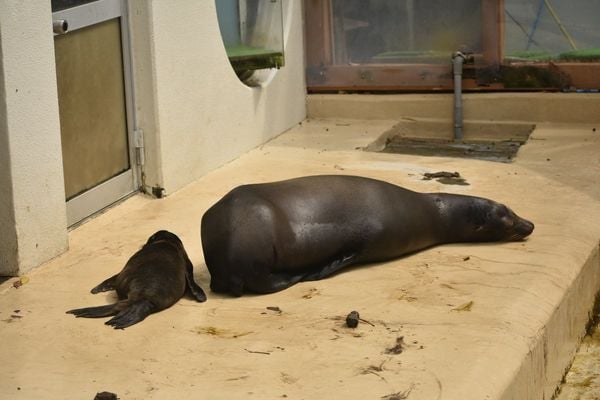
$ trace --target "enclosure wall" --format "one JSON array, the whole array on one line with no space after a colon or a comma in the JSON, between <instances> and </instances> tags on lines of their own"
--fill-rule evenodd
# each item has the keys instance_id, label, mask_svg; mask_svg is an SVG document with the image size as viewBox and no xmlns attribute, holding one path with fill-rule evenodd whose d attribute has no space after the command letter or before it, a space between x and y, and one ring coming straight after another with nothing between
<instances>
[{"instance_id":1,"label":"enclosure wall","mask_svg":"<svg viewBox=\"0 0 600 400\"><path fill-rule=\"evenodd\" d=\"M229 63L218 25L215 2L190 0L174 2L154 1L132 1L130 13L133 24L134 71L136 83L136 95L139 127L144 130L147 146L146 185L163 187L168 194L279 134L302 120L306 114L302 23L302 2L289 0L283 1L284 39L286 66L279 70L274 70L259 86L249 87L240 81Z\"/></svg>"},{"instance_id":2,"label":"enclosure wall","mask_svg":"<svg viewBox=\"0 0 600 400\"><path fill-rule=\"evenodd\" d=\"M65 250L67 245L66 217L55 67L49 2L0 0L0 183L3 187L0 191L0 275L10 275L21 274Z\"/></svg>"},{"instance_id":3,"label":"enclosure wall","mask_svg":"<svg viewBox=\"0 0 600 400\"><path fill-rule=\"evenodd\" d=\"M303 119L306 112L305 97L301 1L283 1L286 65L281 70L265 73L264 81L256 87L248 87L238 79L228 60L219 29L214 0L181 0L176 2L152 0L126 0L131 29L132 67L135 103L134 128L144 130L146 185L165 188L167 193L171 193L201 176L279 134ZM0 275L21 274L67 249L67 225L51 9L50 3L30 0L1 0L0 5L0 185Z\"/></svg>"}]
</instances>

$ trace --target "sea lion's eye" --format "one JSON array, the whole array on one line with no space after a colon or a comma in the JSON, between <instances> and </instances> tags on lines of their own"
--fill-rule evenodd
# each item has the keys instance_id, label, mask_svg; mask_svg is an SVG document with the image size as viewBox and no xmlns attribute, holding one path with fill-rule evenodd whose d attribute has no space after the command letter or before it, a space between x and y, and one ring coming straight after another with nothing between
<instances>
[{"instance_id":1,"label":"sea lion's eye","mask_svg":"<svg viewBox=\"0 0 600 400\"><path fill-rule=\"evenodd\" d=\"M506 227L511 228L513 227L515 223L514 219L510 218L507 216L506 216L502 218L502 221Z\"/></svg>"}]
</instances>

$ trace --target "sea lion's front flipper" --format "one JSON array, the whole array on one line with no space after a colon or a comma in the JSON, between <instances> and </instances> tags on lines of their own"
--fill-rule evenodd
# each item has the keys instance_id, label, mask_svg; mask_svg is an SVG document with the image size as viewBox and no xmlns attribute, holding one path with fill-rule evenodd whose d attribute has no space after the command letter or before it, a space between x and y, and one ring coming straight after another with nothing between
<instances>
[{"instance_id":1,"label":"sea lion's front flipper","mask_svg":"<svg viewBox=\"0 0 600 400\"><path fill-rule=\"evenodd\" d=\"M348 266L356 263L357 254L349 254L341 257L311 273L306 274L301 281L314 281L319 280L325 278L342 269Z\"/></svg>"},{"instance_id":2,"label":"sea lion's front flipper","mask_svg":"<svg viewBox=\"0 0 600 400\"><path fill-rule=\"evenodd\" d=\"M307 272L303 271L293 272L284 271L280 272L273 272L269 274L263 279L256 279L245 282L245 286L252 292L265 294L277 292L285 289L301 281L313 281L322 279L347 266L356 263L356 254L341 257L323 267L313 270Z\"/></svg>"},{"instance_id":3,"label":"sea lion's front flipper","mask_svg":"<svg viewBox=\"0 0 600 400\"><path fill-rule=\"evenodd\" d=\"M116 280L119 274L117 274L107 279L92 289L91 290L91 294L96 294L100 292L115 290Z\"/></svg>"},{"instance_id":4,"label":"sea lion's front flipper","mask_svg":"<svg viewBox=\"0 0 600 400\"><path fill-rule=\"evenodd\" d=\"M193 297L199 302L205 302L207 299L206 295L202 288L194 281L193 272L193 267L191 262L188 258L186 265L186 269L185 274L186 278L187 288Z\"/></svg>"},{"instance_id":5,"label":"sea lion's front flipper","mask_svg":"<svg viewBox=\"0 0 600 400\"><path fill-rule=\"evenodd\" d=\"M269 293L274 293L285 289L303 280L305 273L303 272L287 272L274 272L269 274L261 279L257 279L245 282L245 287L251 292L264 294Z\"/></svg>"}]
</instances>

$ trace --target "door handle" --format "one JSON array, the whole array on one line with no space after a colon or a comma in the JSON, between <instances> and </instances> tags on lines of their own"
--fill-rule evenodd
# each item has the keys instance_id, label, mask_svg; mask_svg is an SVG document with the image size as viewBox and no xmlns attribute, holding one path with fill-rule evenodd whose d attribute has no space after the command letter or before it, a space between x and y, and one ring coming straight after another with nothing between
<instances>
[{"instance_id":1,"label":"door handle","mask_svg":"<svg viewBox=\"0 0 600 400\"><path fill-rule=\"evenodd\" d=\"M65 34L68 32L68 24L67 20L61 19L57 19L59 20L53 20L52 27L53 25L53 30L54 34L60 35Z\"/></svg>"}]
</instances>

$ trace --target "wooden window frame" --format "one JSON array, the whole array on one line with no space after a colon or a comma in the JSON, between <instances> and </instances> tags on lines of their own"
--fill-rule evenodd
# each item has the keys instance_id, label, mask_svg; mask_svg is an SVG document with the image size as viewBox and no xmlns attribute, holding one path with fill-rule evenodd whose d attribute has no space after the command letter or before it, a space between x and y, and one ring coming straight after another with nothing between
<instances>
[{"instance_id":1,"label":"wooden window frame","mask_svg":"<svg viewBox=\"0 0 600 400\"><path fill-rule=\"evenodd\" d=\"M305 0L306 81L308 92L365 91L446 91L453 89L452 65L450 58L447 64L334 64L334 55L332 9L331 0ZM530 64L516 64L504 65L504 0L482 0L482 53L476 55L478 68L488 69L487 73L475 75L475 65L465 65L463 80L463 89L475 91L504 90L556 90L572 87L591 89L600 89L600 63L551 62ZM539 87L520 87L504 83L501 70L516 70L523 67L534 67L538 71L546 71L562 78L556 82L546 83Z\"/></svg>"}]
</instances>

